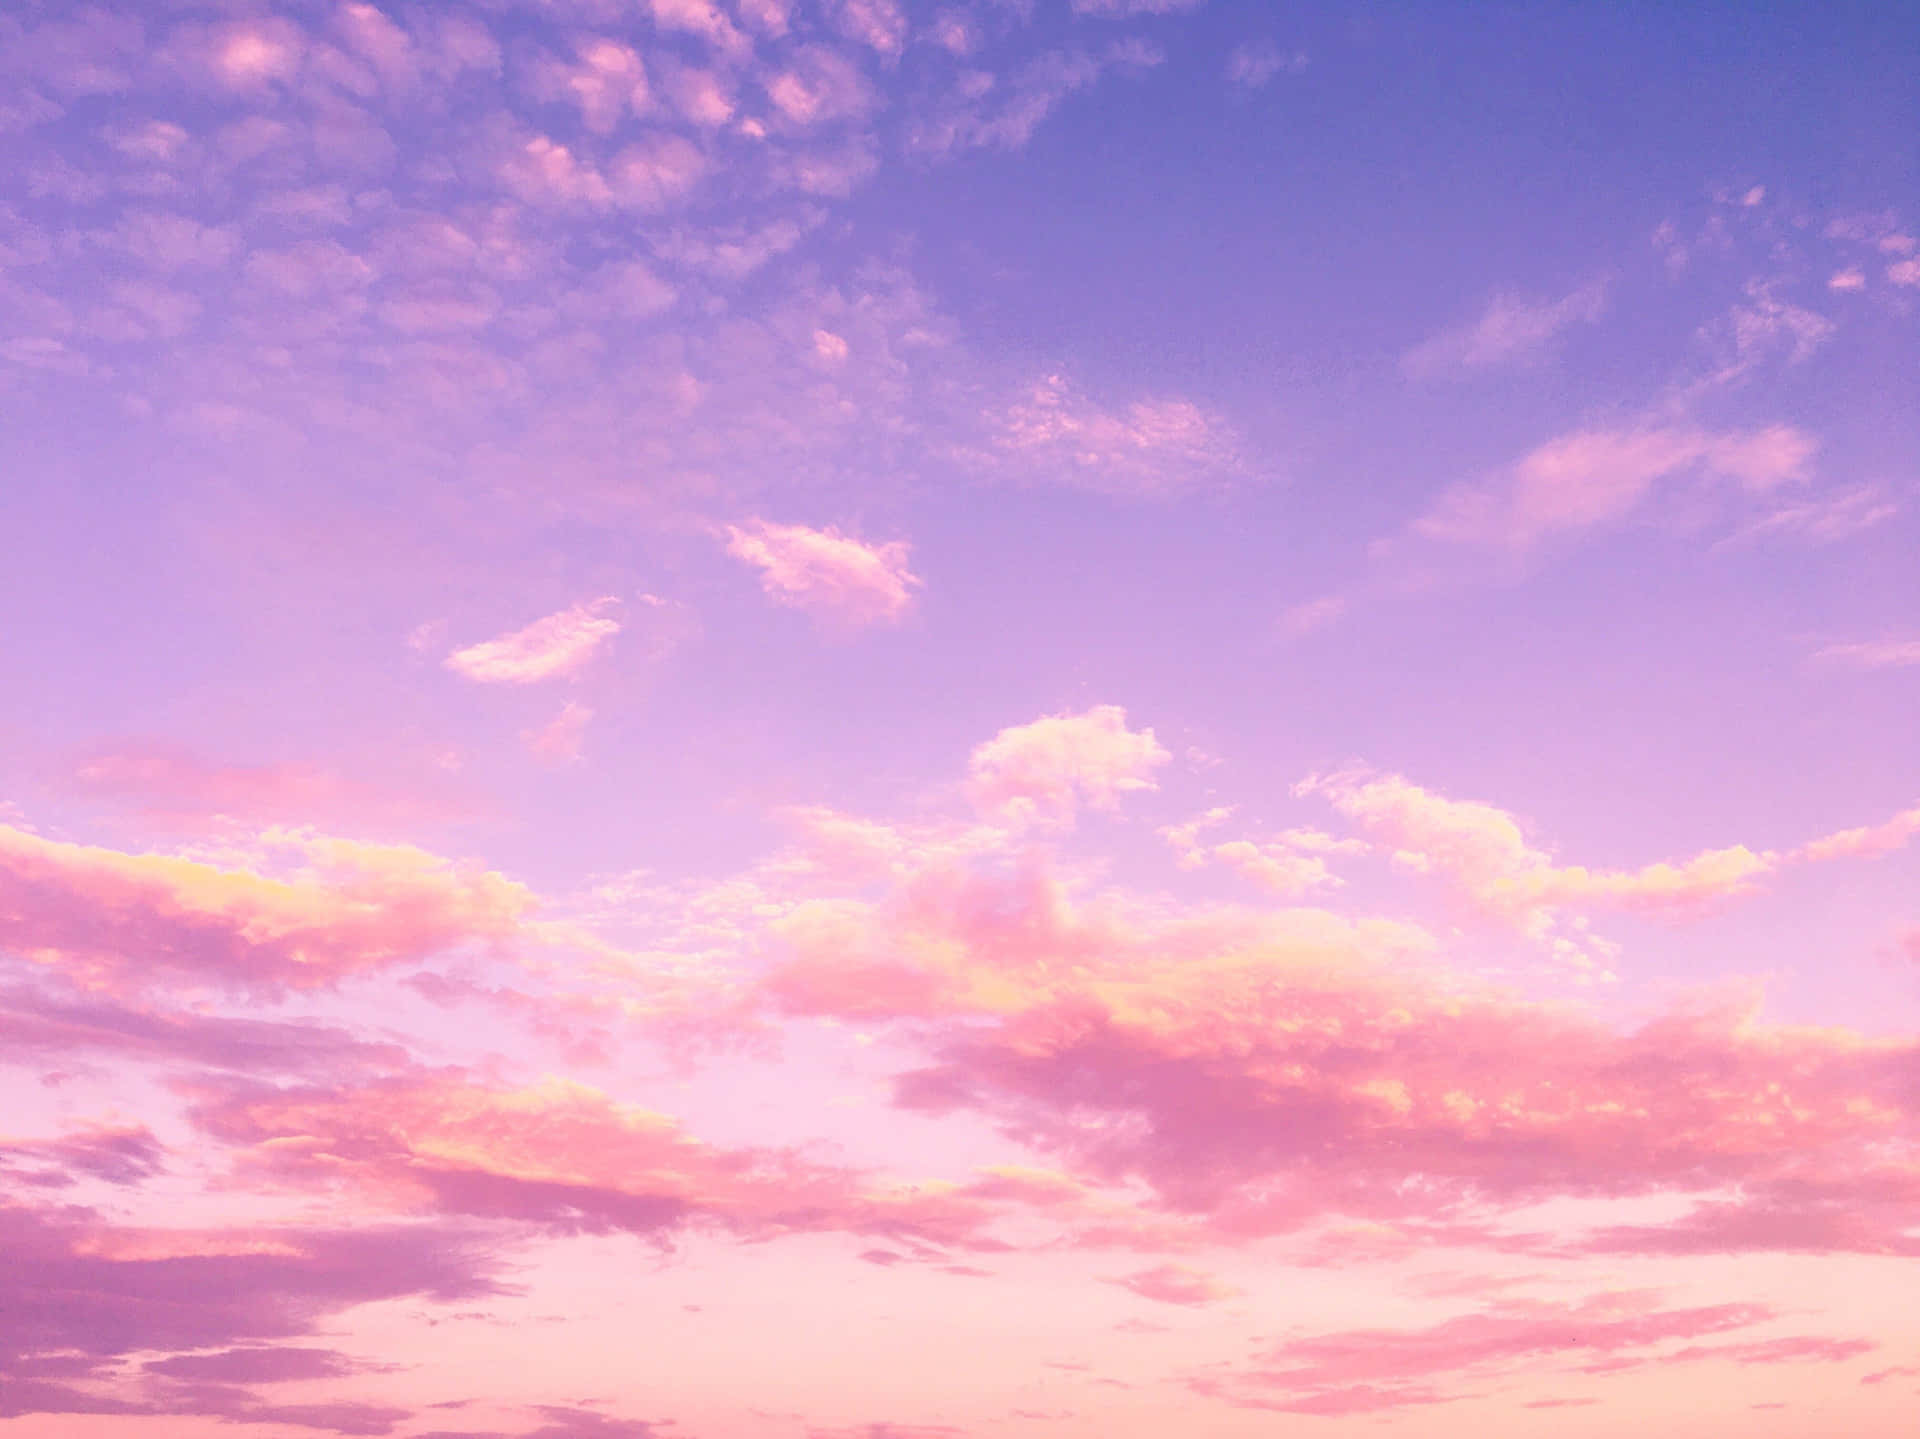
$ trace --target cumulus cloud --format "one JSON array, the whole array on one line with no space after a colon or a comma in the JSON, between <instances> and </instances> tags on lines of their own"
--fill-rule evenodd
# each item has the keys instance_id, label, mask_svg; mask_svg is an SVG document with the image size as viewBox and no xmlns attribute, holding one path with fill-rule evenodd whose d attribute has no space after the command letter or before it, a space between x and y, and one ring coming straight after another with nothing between
<instances>
[{"instance_id":1,"label":"cumulus cloud","mask_svg":"<svg viewBox=\"0 0 1920 1439\"><path fill-rule=\"evenodd\" d=\"M514 931L533 901L524 887L495 873L460 866L412 846L367 844L296 832L271 832L262 858L280 863L277 873L159 853L134 853L49 839L0 825L0 945L88 983L133 989L161 980L209 982L247 991L316 988L373 968L419 960L466 944L499 942Z\"/></svg>"},{"instance_id":2,"label":"cumulus cloud","mask_svg":"<svg viewBox=\"0 0 1920 1439\"><path fill-rule=\"evenodd\" d=\"M588 663L606 642L622 630L622 622L611 615L620 603L615 597L601 597L545 617L511 633L452 652L445 660L446 667L468 678L483 683L527 684L572 674Z\"/></svg>"},{"instance_id":3,"label":"cumulus cloud","mask_svg":"<svg viewBox=\"0 0 1920 1439\"><path fill-rule=\"evenodd\" d=\"M1555 913L1562 908L1615 907L1652 912L1689 913L1715 901L1746 893L1781 864L1781 856L1737 845L1704 852L1680 863L1658 862L1633 870L1597 870L1559 863L1529 842L1515 816L1484 802L1449 799L1397 776L1348 772L1304 782L1301 791L1320 793L1386 847L1403 867L1447 878L1480 911L1512 922L1541 938L1553 931Z\"/></svg>"},{"instance_id":4,"label":"cumulus cloud","mask_svg":"<svg viewBox=\"0 0 1920 1439\"><path fill-rule=\"evenodd\" d=\"M1050 715L1025 724L1007 727L974 749L968 764L968 791L975 804L985 813L1016 819L1069 819L1080 802L1105 810L1116 809L1123 794L1155 788L1154 771L1172 758L1150 730L1129 730L1123 707L1102 704L1079 714Z\"/></svg>"},{"instance_id":5,"label":"cumulus cloud","mask_svg":"<svg viewBox=\"0 0 1920 1439\"><path fill-rule=\"evenodd\" d=\"M856 628L900 621L911 607L921 580L909 569L909 546L902 540L873 545L831 527L819 529L754 520L743 527L729 526L726 531L726 552L760 571L762 588L777 603L807 611L829 622Z\"/></svg>"},{"instance_id":6,"label":"cumulus cloud","mask_svg":"<svg viewBox=\"0 0 1920 1439\"><path fill-rule=\"evenodd\" d=\"M1597 283L1584 286L1555 301L1538 301L1510 294L1496 295L1479 319L1464 327L1439 334L1403 354L1401 368L1412 379L1452 378L1523 359L1539 351L1571 326L1597 321L1605 311L1606 287Z\"/></svg>"}]
</instances>

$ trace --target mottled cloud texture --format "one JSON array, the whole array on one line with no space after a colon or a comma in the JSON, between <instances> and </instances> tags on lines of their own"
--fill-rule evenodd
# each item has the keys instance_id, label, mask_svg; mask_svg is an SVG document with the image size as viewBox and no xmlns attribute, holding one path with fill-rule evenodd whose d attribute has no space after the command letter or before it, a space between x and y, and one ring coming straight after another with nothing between
<instances>
[{"instance_id":1,"label":"mottled cloud texture","mask_svg":"<svg viewBox=\"0 0 1920 1439\"><path fill-rule=\"evenodd\" d=\"M1779 7L1266 7L1179 0L172 0L24 1L0 22L0 1439L1251 1439L1303 1435L1911 1439L1920 1385L1920 506L1920 205L1911 170L1914 39L1899 6L1859 7L1819 36Z\"/></svg>"}]
</instances>

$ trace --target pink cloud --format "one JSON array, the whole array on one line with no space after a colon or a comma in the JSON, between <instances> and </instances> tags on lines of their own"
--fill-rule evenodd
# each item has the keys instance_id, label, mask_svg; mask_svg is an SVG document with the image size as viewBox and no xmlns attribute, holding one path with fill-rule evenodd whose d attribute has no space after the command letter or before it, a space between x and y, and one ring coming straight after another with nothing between
<instances>
[{"instance_id":1,"label":"pink cloud","mask_svg":"<svg viewBox=\"0 0 1920 1439\"><path fill-rule=\"evenodd\" d=\"M1744 1248L1899 1250L1896 1189L1869 1205L1873 1185L1895 1185L1866 1156L1920 1135L1920 1120L1903 1087L1920 1058L1913 1043L1758 1024L1747 1002L1677 1010L1622 1031L1571 1008L1527 1002L1404 963L1419 939L1404 929L1301 910L1260 916L1215 912L1149 922L1127 904L1072 897L1032 870L1001 878L936 871L916 877L886 904L844 904L783 928L790 953L762 980L764 997L789 1012L952 1023L928 1064L898 1076L895 1102L915 1111L977 1111L1094 1184L1149 1183L1165 1212L1201 1219L1217 1235L1299 1233L1338 1215L1409 1230L1403 1249L1427 1227L1560 1196L1686 1195L1737 1183L1781 1214L1776 1222L1749 1208L1695 1235L1689 1219L1526 1245L1650 1252ZM1856 1176L1825 1198L1786 1188L1822 1171ZM1444 1242L1504 1244L1491 1229L1464 1227Z\"/></svg>"},{"instance_id":2,"label":"pink cloud","mask_svg":"<svg viewBox=\"0 0 1920 1439\"><path fill-rule=\"evenodd\" d=\"M1244 1291L1204 1271L1176 1263L1166 1263L1110 1281L1144 1298L1175 1305L1190 1306L1209 1304L1237 1296Z\"/></svg>"},{"instance_id":3,"label":"pink cloud","mask_svg":"<svg viewBox=\"0 0 1920 1439\"><path fill-rule=\"evenodd\" d=\"M161 979L211 981L245 989L311 988L369 969L423 959L463 944L496 942L512 934L533 900L523 887L495 873L463 868L414 847L364 844L294 832L270 833L265 856L293 862L279 874L160 853L136 854L48 839L0 825L0 944L85 981L134 990Z\"/></svg>"},{"instance_id":4,"label":"pink cloud","mask_svg":"<svg viewBox=\"0 0 1920 1439\"><path fill-rule=\"evenodd\" d=\"M549 615L509 634L452 652L445 661L446 667L478 682L521 684L537 682L574 673L591 660L601 647L622 629L622 623L608 614L620 603L614 597L604 597Z\"/></svg>"},{"instance_id":5,"label":"pink cloud","mask_svg":"<svg viewBox=\"0 0 1920 1439\"><path fill-rule=\"evenodd\" d=\"M445 798L394 791L348 779L330 770L303 764L224 765L212 763L181 746L141 742L94 752L75 768L74 778L86 793L134 801L144 819L169 825L200 827L215 819L251 823L353 822L364 829L459 816L461 811Z\"/></svg>"},{"instance_id":6,"label":"pink cloud","mask_svg":"<svg viewBox=\"0 0 1920 1439\"><path fill-rule=\"evenodd\" d=\"M899 621L908 612L921 581L908 567L909 546L903 541L870 544L829 527L823 530L753 520L744 527L727 527L727 553L760 570L762 589L778 604L805 610L825 620L855 628Z\"/></svg>"},{"instance_id":7,"label":"pink cloud","mask_svg":"<svg viewBox=\"0 0 1920 1439\"><path fill-rule=\"evenodd\" d=\"M1015 819L1066 818L1083 802L1097 809L1114 810L1125 793L1155 789L1154 771L1172 758L1150 730L1130 731L1122 707L1102 704L1079 714L1049 715L1025 724L1007 727L974 749L968 765L968 791L975 804L986 813Z\"/></svg>"},{"instance_id":8,"label":"pink cloud","mask_svg":"<svg viewBox=\"0 0 1920 1439\"><path fill-rule=\"evenodd\" d=\"M1446 378L1519 360L1539 350L1572 325L1597 321L1605 309L1606 287L1597 283L1584 286L1554 302L1539 302L1512 295L1497 295L1477 322L1423 342L1402 356L1402 371L1414 378Z\"/></svg>"},{"instance_id":9,"label":"pink cloud","mask_svg":"<svg viewBox=\"0 0 1920 1439\"><path fill-rule=\"evenodd\" d=\"M1817 443L1801 430L1780 424L1749 431L1708 431L1688 426L1654 425L1641 428L1576 432L1538 447L1495 482L1455 487L1414 524L1415 532L1431 539L1524 551L1551 537L1618 521L1645 501L1658 482L1689 474L1731 480L1757 494L1804 477Z\"/></svg>"},{"instance_id":10,"label":"pink cloud","mask_svg":"<svg viewBox=\"0 0 1920 1439\"><path fill-rule=\"evenodd\" d=\"M1397 776L1353 771L1303 782L1298 791L1319 793L1388 849L1402 867L1444 879L1479 913L1513 924L1576 963L1584 962L1591 943L1560 926L1561 911L1609 908L1685 916L1719 901L1748 893L1783 863L1783 856L1738 845L1703 852L1681 862L1657 862L1632 870L1600 870L1556 863L1551 855L1530 843L1516 817L1489 803L1449 799Z\"/></svg>"},{"instance_id":11,"label":"pink cloud","mask_svg":"<svg viewBox=\"0 0 1920 1439\"><path fill-rule=\"evenodd\" d=\"M1061 484L1115 495L1162 498L1221 482L1239 469L1238 441L1225 421L1188 400L1173 398L1141 399L1118 411L1108 410L1084 395L1064 377L1048 375L992 418L993 442L1001 462L1015 462L1035 482Z\"/></svg>"},{"instance_id":12,"label":"pink cloud","mask_svg":"<svg viewBox=\"0 0 1920 1439\"><path fill-rule=\"evenodd\" d=\"M570 762L578 759L582 752L586 730L595 713L592 709L575 701L568 701L554 718L537 730L529 732L524 736L530 750L539 757L558 762Z\"/></svg>"},{"instance_id":13,"label":"pink cloud","mask_svg":"<svg viewBox=\"0 0 1920 1439\"><path fill-rule=\"evenodd\" d=\"M239 1173L293 1187L346 1184L376 1212L423 1212L517 1221L561 1233L663 1233L686 1224L705 1224L759 1240L794 1233L840 1232L926 1244L971 1244L996 1211L991 1204L956 1191L873 1186L854 1173L777 1149L724 1149L701 1143L666 1116L618 1103L582 1084L557 1080L519 1089L488 1088L453 1076L418 1074L354 1089L271 1090L236 1084L204 1085L193 1119L209 1136L241 1149Z\"/></svg>"},{"instance_id":14,"label":"pink cloud","mask_svg":"<svg viewBox=\"0 0 1920 1439\"><path fill-rule=\"evenodd\" d=\"M320 1322L360 1304L405 1297L439 1301L470 1300L499 1292L471 1234L422 1226L310 1229L140 1230L114 1227L79 1209L51 1211L0 1203L0 1234L9 1262L0 1268L0 1417L45 1414L205 1415L239 1422L279 1423L351 1434L386 1434L409 1411L365 1403L279 1405L241 1385L341 1371L345 1364L321 1350L281 1349L276 1341L311 1334ZM138 1352L171 1356L147 1361L152 1382L134 1389L114 1377L116 1361Z\"/></svg>"},{"instance_id":15,"label":"pink cloud","mask_svg":"<svg viewBox=\"0 0 1920 1439\"><path fill-rule=\"evenodd\" d=\"M1565 1372L1615 1372L1622 1368L1716 1360L1739 1363L1838 1362L1874 1347L1871 1342L1801 1336L1730 1344L1670 1346L1682 1341L1748 1329L1775 1318L1760 1304L1724 1304L1674 1309L1660 1308L1652 1294L1625 1292L1596 1295L1573 1304L1515 1300L1420 1329L1347 1331L1302 1338L1276 1346L1253 1366L1227 1379L1210 1376L1194 1386L1229 1401L1292 1412L1356 1413L1459 1399L1430 1387L1434 1381L1471 1382L1543 1367Z\"/></svg>"}]
</instances>

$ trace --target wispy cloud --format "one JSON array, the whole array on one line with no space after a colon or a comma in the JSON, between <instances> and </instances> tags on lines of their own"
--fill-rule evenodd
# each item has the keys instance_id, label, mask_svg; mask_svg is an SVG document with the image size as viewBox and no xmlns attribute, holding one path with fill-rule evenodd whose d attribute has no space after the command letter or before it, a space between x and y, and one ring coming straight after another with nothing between
<instances>
[{"instance_id":1,"label":"wispy cloud","mask_svg":"<svg viewBox=\"0 0 1920 1439\"><path fill-rule=\"evenodd\" d=\"M1585 430L1558 438L1535 449L1494 480L1453 487L1413 525L1415 532L1430 539L1523 551L1549 538L1616 522L1640 506L1659 483L1691 475L1731 481L1750 493L1762 494L1805 476L1818 442L1803 430L1782 423L1757 429L1715 431L1688 425L1655 424L1635 428Z\"/></svg>"},{"instance_id":2,"label":"wispy cloud","mask_svg":"<svg viewBox=\"0 0 1920 1439\"><path fill-rule=\"evenodd\" d=\"M1098 403L1061 375L1041 379L989 418L994 454L984 457L988 465L1034 483L1057 484L1119 496L1162 500L1216 485L1234 476L1240 468L1237 437L1224 419L1189 400L1172 397L1142 398L1115 410Z\"/></svg>"},{"instance_id":3,"label":"wispy cloud","mask_svg":"<svg viewBox=\"0 0 1920 1439\"><path fill-rule=\"evenodd\" d=\"M1285 51L1271 40L1244 43L1236 47L1228 57L1226 75L1229 82L1240 89L1251 90L1263 87L1282 74L1297 74L1307 67L1310 57L1302 50Z\"/></svg>"},{"instance_id":4,"label":"wispy cloud","mask_svg":"<svg viewBox=\"0 0 1920 1439\"><path fill-rule=\"evenodd\" d=\"M1863 669L1892 669L1920 666L1920 639L1906 640L1859 641L1829 645L1816 652L1816 659Z\"/></svg>"},{"instance_id":5,"label":"wispy cloud","mask_svg":"<svg viewBox=\"0 0 1920 1439\"><path fill-rule=\"evenodd\" d=\"M1474 372L1522 360L1540 351L1571 326L1598 321L1606 309L1607 288L1597 281L1584 286L1555 301L1540 301L1509 294L1497 295L1477 321L1428 339L1402 355L1401 368L1409 377L1419 379L1459 378Z\"/></svg>"}]
</instances>

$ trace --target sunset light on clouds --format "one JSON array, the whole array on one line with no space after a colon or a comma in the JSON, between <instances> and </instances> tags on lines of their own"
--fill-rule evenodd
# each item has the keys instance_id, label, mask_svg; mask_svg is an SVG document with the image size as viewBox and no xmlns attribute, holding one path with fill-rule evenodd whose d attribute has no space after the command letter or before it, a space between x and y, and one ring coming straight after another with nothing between
<instances>
[{"instance_id":1,"label":"sunset light on clouds","mask_svg":"<svg viewBox=\"0 0 1920 1439\"><path fill-rule=\"evenodd\" d=\"M1908 1439L1920 1402L1920 20L1908 7L1258 5L1212 0L104 0L24 0L0 13L0 760L0 1439L1140 1439L1338 1435Z\"/></svg>"}]
</instances>

